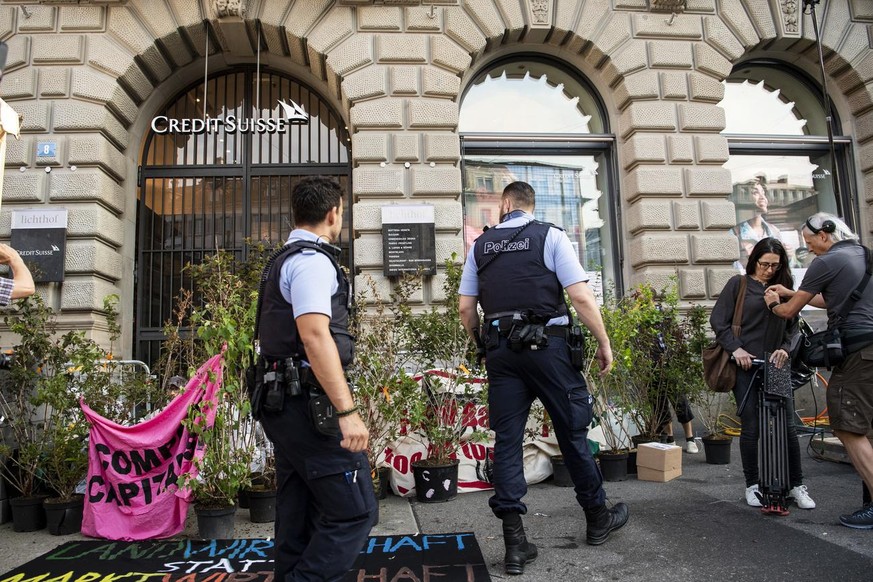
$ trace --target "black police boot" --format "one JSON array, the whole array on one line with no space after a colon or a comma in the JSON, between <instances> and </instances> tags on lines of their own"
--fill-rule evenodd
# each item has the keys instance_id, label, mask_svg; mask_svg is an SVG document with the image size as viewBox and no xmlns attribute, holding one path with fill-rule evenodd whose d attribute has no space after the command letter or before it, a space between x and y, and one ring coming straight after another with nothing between
<instances>
[{"instance_id":1,"label":"black police boot","mask_svg":"<svg viewBox=\"0 0 873 582\"><path fill-rule=\"evenodd\" d=\"M505 557L505 572L510 575L519 575L524 573L525 564L533 561L538 555L536 546L527 541L520 514L513 513L502 516L504 540L506 550Z\"/></svg>"},{"instance_id":2,"label":"black police boot","mask_svg":"<svg viewBox=\"0 0 873 582\"><path fill-rule=\"evenodd\" d=\"M618 503L613 507L608 509L605 505L590 509L584 509L587 521L587 538L586 540L589 545L599 545L604 543L608 538L611 532L617 530L622 527L627 523L629 516L629 512L625 503Z\"/></svg>"}]
</instances>

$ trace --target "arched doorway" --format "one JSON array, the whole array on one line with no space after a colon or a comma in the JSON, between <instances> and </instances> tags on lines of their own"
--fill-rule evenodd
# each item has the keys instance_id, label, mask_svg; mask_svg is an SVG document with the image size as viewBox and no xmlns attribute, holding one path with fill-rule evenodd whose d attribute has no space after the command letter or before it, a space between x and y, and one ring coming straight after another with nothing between
<instances>
[{"instance_id":1,"label":"arched doorway","mask_svg":"<svg viewBox=\"0 0 873 582\"><path fill-rule=\"evenodd\" d=\"M174 299L181 288L192 289L190 278L182 269L188 263L198 263L205 256L221 248L245 259L248 240L277 244L286 238L291 228L290 193L296 182L306 175L334 176L348 193L350 189L349 136L343 120L324 99L303 83L277 72L258 72L252 67L219 73L184 90L155 115L143 144L138 183L134 345L137 358L154 363L164 336L162 329L171 316ZM347 212L341 244L348 265L350 226Z\"/></svg>"}]
</instances>

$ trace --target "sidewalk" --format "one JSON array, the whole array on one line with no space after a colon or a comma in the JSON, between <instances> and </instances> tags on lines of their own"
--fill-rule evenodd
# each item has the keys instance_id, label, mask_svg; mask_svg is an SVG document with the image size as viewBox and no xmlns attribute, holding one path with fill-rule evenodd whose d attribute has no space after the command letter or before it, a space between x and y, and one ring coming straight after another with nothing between
<instances>
[{"instance_id":1,"label":"sidewalk","mask_svg":"<svg viewBox=\"0 0 873 582\"><path fill-rule=\"evenodd\" d=\"M668 483L641 482L635 479L604 484L610 502L624 501L630 506L631 522L601 547L585 545L585 519L571 488L556 487L550 480L531 486L525 500L529 508L524 522L529 538L539 546L540 558L527 566L525 575L512 578L517 582L587 580L653 581L796 580L816 579L846 582L870 580L873 569L873 531L853 530L839 525L837 517L861 507L861 481L849 465L811 459L807 451L808 436L801 436L805 482L819 507L809 512L792 507L788 517L769 517L746 505L743 496L744 486L737 439L732 444L732 462L728 465L706 465L703 452L696 455L683 454L683 476ZM380 505L380 521L372 535L474 531L494 581L507 578L502 569L503 546L500 525L488 507L489 492L462 494L448 503L424 504L390 495ZM0 574L37 556L52 547L84 536L51 536L46 532L14 533L10 523L0 525ZM242 538L272 537L273 524L250 524L247 509L237 513L236 536ZM186 535L197 533L189 524Z\"/></svg>"},{"instance_id":2,"label":"sidewalk","mask_svg":"<svg viewBox=\"0 0 873 582\"><path fill-rule=\"evenodd\" d=\"M0 525L0 575L45 553L52 548L70 541L94 539L79 534L60 536L50 535L46 529L34 532L18 533L13 531L11 522ZM371 535L418 534L418 526L410 502L406 499L391 495L380 502L380 523L372 530ZM235 538L272 538L274 533L274 523L251 523L247 509L237 509L235 525ZM191 508L185 528L180 537L189 538L197 538L196 519Z\"/></svg>"}]
</instances>

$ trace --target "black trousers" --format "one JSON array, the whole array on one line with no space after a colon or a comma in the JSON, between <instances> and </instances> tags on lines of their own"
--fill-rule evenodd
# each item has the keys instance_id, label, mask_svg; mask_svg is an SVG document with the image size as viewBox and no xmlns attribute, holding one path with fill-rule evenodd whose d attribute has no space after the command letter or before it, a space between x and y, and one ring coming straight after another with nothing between
<instances>
[{"instance_id":1,"label":"black trousers","mask_svg":"<svg viewBox=\"0 0 873 582\"><path fill-rule=\"evenodd\" d=\"M672 419L670 409L670 405L672 405L678 421L682 424L693 421L694 417L690 404L686 395L679 393L674 393L667 390L661 391L654 391L650 397L652 402L657 424L657 428L659 432L664 430L667 424L671 423Z\"/></svg>"},{"instance_id":2,"label":"black trousers","mask_svg":"<svg viewBox=\"0 0 873 582\"><path fill-rule=\"evenodd\" d=\"M374 493L368 461L363 453L352 453L340 447L340 437L326 437L316 432L310 423L307 396L286 397L282 412L274 414L265 413L261 422L268 437L274 444L276 460L278 487L276 505L275 538L275 577L277 582L338 581L347 573L365 544L376 518L378 508Z\"/></svg>"},{"instance_id":3,"label":"black trousers","mask_svg":"<svg viewBox=\"0 0 873 582\"><path fill-rule=\"evenodd\" d=\"M533 400L538 397L551 418L560 449L574 484L577 502L586 509L604 505L605 499L601 474L590 452L587 439L588 427L592 417L592 400L583 377L571 364L566 339L549 336L547 348L538 350L525 348L518 352L510 350L506 338L501 337L497 346L488 350L486 360L489 382L488 396L490 425L495 434L493 483L495 492L488 502L497 518L509 513L526 514L527 507L521 500L527 491L523 468L523 454L522 449L524 430Z\"/></svg>"}]
</instances>

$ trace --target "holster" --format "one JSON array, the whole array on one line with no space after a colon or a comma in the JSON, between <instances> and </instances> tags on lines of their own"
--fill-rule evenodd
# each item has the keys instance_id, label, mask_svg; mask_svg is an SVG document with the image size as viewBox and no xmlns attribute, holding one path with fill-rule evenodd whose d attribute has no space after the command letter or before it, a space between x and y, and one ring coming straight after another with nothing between
<instances>
[{"instance_id":1,"label":"holster","mask_svg":"<svg viewBox=\"0 0 873 582\"><path fill-rule=\"evenodd\" d=\"M526 348L534 350L545 348L548 344L545 324L541 321L533 321L527 316L521 313L516 313L512 316L501 317L490 322L486 322L488 330L486 342L486 349L492 349L498 345L500 336L506 337L511 351L520 352Z\"/></svg>"},{"instance_id":2,"label":"holster","mask_svg":"<svg viewBox=\"0 0 873 582\"><path fill-rule=\"evenodd\" d=\"M299 369L294 359L291 357L270 362L261 356L259 356L254 366L250 366L246 371L246 380L249 387L249 392L252 409L252 414L255 419L260 419L264 413L280 413L284 406L284 400L286 396L298 396L302 394L302 390L299 375Z\"/></svg>"},{"instance_id":3,"label":"holster","mask_svg":"<svg viewBox=\"0 0 873 582\"><path fill-rule=\"evenodd\" d=\"M545 334L545 324L525 323L520 325L514 325L511 329L508 338L510 349L515 352L520 352L526 347L534 350L542 348L548 345L548 340Z\"/></svg>"},{"instance_id":4,"label":"holster","mask_svg":"<svg viewBox=\"0 0 873 582\"><path fill-rule=\"evenodd\" d=\"M322 388L312 369L307 367L301 370L301 381L309 400L310 423L317 432L325 436L335 437L340 436L339 419L336 415L336 410L329 398Z\"/></svg>"},{"instance_id":5,"label":"holster","mask_svg":"<svg viewBox=\"0 0 873 582\"><path fill-rule=\"evenodd\" d=\"M571 364L575 369L580 371L584 370L585 364L585 351L584 334L580 326L575 325L570 328L567 342L570 353Z\"/></svg>"}]
</instances>

